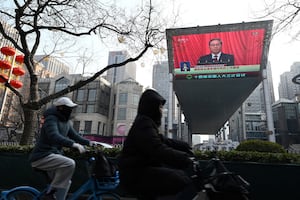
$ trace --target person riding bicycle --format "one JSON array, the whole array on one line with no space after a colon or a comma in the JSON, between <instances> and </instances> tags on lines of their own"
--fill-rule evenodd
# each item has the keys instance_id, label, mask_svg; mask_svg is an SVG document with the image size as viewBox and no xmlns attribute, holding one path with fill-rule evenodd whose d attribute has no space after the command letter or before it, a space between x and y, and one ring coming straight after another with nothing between
<instances>
[{"instance_id":1,"label":"person riding bicycle","mask_svg":"<svg viewBox=\"0 0 300 200\"><path fill-rule=\"evenodd\" d=\"M50 187L44 198L47 199L51 199L64 200L66 197L71 184L71 179L75 170L75 161L72 159L63 155L62 147L76 148L81 153L85 152L85 149L83 145L93 145L97 142L87 140L79 135L72 126L70 120L72 109L77 106L69 97L61 97L54 102L54 106L46 110L43 115L44 119L43 126L42 124L40 135L30 155L29 159L33 168L35 168L46 171L51 179Z\"/></svg>"},{"instance_id":2,"label":"person riding bicycle","mask_svg":"<svg viewBox=\"0 0 300 200\"><path fill-rule=\"evenodd\" d=\"M162 112L162 108L166 101L159 93L152 89L147 89L141 96L139 102L137 115L130 129L122 150L119 159L120 184L128 193L137 194L139 199L154 199L159 196L163 196L174 195L176 199L184 199L188 200L193 198L196 194L196 189L190 177L185 170L194 164L190 158L193 154L189 145L185 142L168 138L159 133L159 128L161 124Z\"/></svg>"}]
</instances>

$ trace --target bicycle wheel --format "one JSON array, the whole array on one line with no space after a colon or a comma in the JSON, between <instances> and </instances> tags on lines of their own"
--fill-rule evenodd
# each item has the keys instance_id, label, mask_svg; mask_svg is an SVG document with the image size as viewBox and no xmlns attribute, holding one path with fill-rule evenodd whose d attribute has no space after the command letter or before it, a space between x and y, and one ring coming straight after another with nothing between
<instances>
[{"instance_id":1,"label":"bicycle wheel","mask_svg":"<svg viewBox=\"0 0 300 200\"><path fill-rule=\"evenodd\" d=\"M32 191L24 189L17 189L19 190L14 190L8 193L6 197L7 197L6 200L37 200L37 198L39 194L34 191Z\"/></svg>"},{"instance_id":2,"label":"bicycle wheel","mask_svg":"<svg viewBox=\"0 0 300 200\"><path fill-rule=\"evenodd\" d=\"M114 200L121 200L120 196L112 192L100 192L102 193L92 194L90 195L87 200L107 200L105 199Z\"/></svg>"}]
</instances>

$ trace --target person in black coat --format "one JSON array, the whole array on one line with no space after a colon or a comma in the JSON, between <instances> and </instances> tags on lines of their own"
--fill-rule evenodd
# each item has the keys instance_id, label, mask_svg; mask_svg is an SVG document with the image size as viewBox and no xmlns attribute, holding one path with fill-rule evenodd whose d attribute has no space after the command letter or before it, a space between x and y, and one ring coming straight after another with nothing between
<instances>
[{"instance_id":1,"label":"person in black coat","mask_svg":"<svg viewBox=\"0 0 300 200\"><path fill-rule=\"evenodd\" d=\"M227 66L233 66L234 64L234 56L230 54L226 54L222 52L222 40L218 38L214 38L209 41L209 46L211 53L207 55L203 56L200 57L197 64L200 65L212 65L221 64Z\"/></svg>"},{"instance_id":2,"label":"person in black coat","mask_svg":"<svg viewBox=\"0 0 300 200\"><path fill-rule=\"evenodd\" d=\"M170 195L177 195L177 197L172 199L184 199L188 200L195 196L193 185L191 178L186 174L185 169L189 168L193 163L190 158L193 154L189 145L182 141L170 139L165 137L159 133L159 128L161 124L162 112L162 108L166 101L161 95L154 90L148 88L141 96L139 102L137 115L130 129L119 158L120 183L123 188L130 193L137 194L142 199L154 199L159 196ZM187 194L187 196L181 196Z\"/></svg>"}]
</instances>

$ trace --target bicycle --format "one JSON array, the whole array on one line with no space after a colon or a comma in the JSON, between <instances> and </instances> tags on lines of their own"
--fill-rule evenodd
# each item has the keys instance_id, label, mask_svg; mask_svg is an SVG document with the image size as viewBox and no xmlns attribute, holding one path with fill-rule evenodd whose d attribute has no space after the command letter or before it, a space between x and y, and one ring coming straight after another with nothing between
<instances>
[{"instance_id":1,"label":"bicycle","mask_svg":"<svg viewBox=\"0 0 300 200\"><path fill-rule=\"evenodd\" d=\"M88 194L88 200L101 200L107 198L114 200L121 200L120 196L114 192L114 191L120 183L118 171L116 171L114 175L109 177L96 177L96 175L93 171L89 176L88 180L79 187L71 196L66 199L69 200L77 200L85 194ZM9 190L2 191L1 194L0 200L39 200L45 195L47 190L49 186L48 185L41 191L40 191L33 187L29 186L20 186L13 188ZM88 166L92 166L96 160L93 156L88 159Z\"/></svg>"},{"instance_id":2,"label":"bicycle","mask_svg":"<svg viewBox=\"0 0 300 200\"><path fill-rule=\"evenodd\" d=\"M250 200L250 184L239 175L233 172L229 171L217 156L209 160L205 165L199 163L201 162L193 157L191 158L194 164L186 172L191 178L197 192L192 200L222 200L226 199L235 200ZM141 194L129 192L125 189L121 187L120 190L122 197L140 199L148 197ZM176 194L174 195L156 196L155 199L158 200L172 199L176 199Z\"/></svg>"},{"instance_id":3,"label":"bicycle","mask_svg":"<svg viewBox=\"0 0 300 200\"><path fill-rule=\"evenodd\" d=\"M250 183L249 183L239 175L235 173L228 170L218 157L215 157L208 161L208 163L203 167L200 166L199 161L194 161L193 171L195 172L192 178L197 186L204 199L215 200L227 199L234 200L249 200L251 195L250 194Z\"/></svg>"}]
</instances>

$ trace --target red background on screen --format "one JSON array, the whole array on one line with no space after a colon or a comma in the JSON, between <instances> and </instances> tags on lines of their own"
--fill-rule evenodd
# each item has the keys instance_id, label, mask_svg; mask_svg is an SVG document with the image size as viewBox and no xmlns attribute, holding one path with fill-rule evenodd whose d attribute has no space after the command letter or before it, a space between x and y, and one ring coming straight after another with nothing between
<instances>
[{"instance_id":1,"label":"red background on screen","mask_svg":"<svg viewBox=\"0 0 300 200\"><path fill-rule=\"evenodd\" d=\"M255 65L260 64L263 50L263 41L265 33L265 29L256 29L254 30L244 30L228 32L207 33L201 34L193 34L187 35L173 36L172 39L174 62L174 68L180 68L180 61L189 61L192 67L196 65L198 60L201 56L206 55L210 53L209 46L208 44L210 39L215 38L219 38L223 41L222 50L223 53L232 54L234 55L234 65Z\"/></svg>"}]
</instances>

